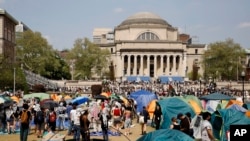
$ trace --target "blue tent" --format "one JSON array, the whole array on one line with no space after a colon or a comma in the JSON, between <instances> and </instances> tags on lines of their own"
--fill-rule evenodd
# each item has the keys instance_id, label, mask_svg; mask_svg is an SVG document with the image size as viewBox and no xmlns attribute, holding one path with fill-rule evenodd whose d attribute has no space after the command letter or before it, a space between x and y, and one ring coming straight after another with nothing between
<instances>
[{"instance_id":1,"label":"blue tent","mask_svg":"<svg viewBox=\"0 0 250 141\"><path fill-rule=\"evenodd\" d=\"M140 90L135 92L134 92L130 94L129 98L134 98L132 99L136 100L137 104L137 112L141 112L143 108L144 105L146 107L152 100L157 99L157 97L154 93L144 90Z\"/></svg>"},{"instance_id":2,"label":"blue tent","mask_svg":"<svg viewBox=\"0 0 250 141\"><path fill-rule=\"evenodd\" d=\"M162 112L163 116L163 121L160 128L162 129L166 129L170 127L171 123L171 118L174 117L178 117L176 116L180 113L186 114L187 112L191 113L192 118L195 114L195 113L191 105L188 104L183 98L179 97L170 97L162 100L158 100L158 102L161 107Z\"/></svg>"},{"instance_id":3,"label":"blue tent","mask_svg":"<svg viewBox=\"0 0 250 141\"><path fill-rule=\"evenodd\" d=\"M188 135L178 130L170 129L159 129L161 130L156 130L153 132L147 133L147 134L143 136L136 140L139 141L191 141L195 140L193 139Z\"/></svg>"},{"instance_id":4,"label":"blue tent","mask_svg":"<svg viewBox=\"0 0 250 141\"><path fill-rule=\"evenodd\" d=\"M221 141L225 141L227 140L226 136L226 132L230 130L230 125L245 125L250 124L250 118L248 118L245 114L245 112L242 112L238 110L230 108L226 109L224 109L218 110L212 114L211 118L211 122L213 127L213 133L215 137Z\"/></svg>"}]
</instances>

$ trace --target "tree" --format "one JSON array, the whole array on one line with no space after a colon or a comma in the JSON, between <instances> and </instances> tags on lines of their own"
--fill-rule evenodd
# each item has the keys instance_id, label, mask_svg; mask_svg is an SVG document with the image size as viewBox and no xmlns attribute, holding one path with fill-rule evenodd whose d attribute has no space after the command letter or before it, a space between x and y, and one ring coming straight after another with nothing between
<instances>
[{"instance_id":1,"label":"tree","mask_svg":"<svg viewBox=\"0 0 250 141\"><path fill-rule=\"evenodd\" d=\"M93 73L94 74L98 74L100 76L105 73L104 71L108 69L108 62L110 55L109 51L106 49L102 49L98 47L98 46L94 44L86 38L84 39L77 39L75 42L74 47L70 52L67 57L68 62L70 62L74 68L74 74L73 74L75 79L84 79L85 77L92 78Z\"/></svg>"},{"instance_id":2,"label":"tree","mask_svg":"<svg viewBox=\"0 0 250 141\"><path fill-rule=\"evenodd\" d=\"M46 39L42 37L41 33L39 32L34 32L30 30L23 32L21 36L16 40L17 44L16 53L17 51L17 57L16 57L19 64L19 65L23 66L24 69L28 70L45 77L52 79L57 79L68 78L69 76L69 68L65 62L59 56L57 52L53 49L51 45L49 45Z\"/></svg>"},{"instance_id":3,"label":"tree","mask_svg":"<svg viewBox=\"0 0 250 141\"><path fill-rule=\"evenodd\" d=\"M238 58L244 58L245 56L245 51L238 43L234 43L233 39L228 38L224 41L220 41L213 43L209 44L208 48L205 52L203 56L202 55L203 59L202 63L204 70L205 68L204 75L205 79L208 79L208 77L212 77L214 79L221 77L221 79L232 80L236 80L239 70L242 70L242 65L240 65L240 62Z\"/></svg>"}]
</instances>

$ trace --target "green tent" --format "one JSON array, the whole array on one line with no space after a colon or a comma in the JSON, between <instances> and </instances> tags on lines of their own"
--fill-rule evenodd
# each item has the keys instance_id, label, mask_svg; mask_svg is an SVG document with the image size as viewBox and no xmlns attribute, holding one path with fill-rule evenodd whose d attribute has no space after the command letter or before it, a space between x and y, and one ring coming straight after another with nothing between
<instances>
[{"instance_id":1,"label":"green tent","mask_svg":"<svg viewBox=\"0 0 250 141\"><path fill-rule=\"evenodd\" d=\"M193 139L188 135L178 130L170 129L159 129L161 130L156 130L152 132L148 133L147 134L143 136L136 140L139 141L191 141L195 140Z\"/></svg>"},{"instance_id":2,"label":"green tent","mask_svg":"<svg viewBox=\"0 0 250 141\"><path fill-rule=\"evenodd\" d=\"M23 99L26 99L38 97L40 100L49 99L50 99L50 94L44 93L32 93L30 94L25 94L23 97Z\"/></svg>"},{"instance_id":3,"label":"green tent","mask_svg":"<svg viewBox=\"0 0 250 141\"><path fill-rule=\"evenodd\" d=\"M211 117L211 123L213 127L213 133L216 138L221 141L227 141L226 134L226 132L230 130L230 125L244 124L242 125L250 124L250 118L248 118L245 114L245 112L243 112L233 109L227 108L229 109L224 109L218 110L213 113Z\"/></svg>"},{"instance_id":4,"label":"green tent","mask_svg":"<svg viewBox=\"0 0 250 141\"><path fill-rule=\"evenodd\" d=\"M171 123L171 118L174 117L178 117L176 116L180 113L186 114L187 112L191 113L192 118L195 114L195 112L192 107L192 106L187 103L183 98L179 97L169 97L167 98L162 100L158 100L158 102L161 108L163 116L163 120L160 128L163 129L168 129L170 127Z\"/></svg>"}]
</instances>

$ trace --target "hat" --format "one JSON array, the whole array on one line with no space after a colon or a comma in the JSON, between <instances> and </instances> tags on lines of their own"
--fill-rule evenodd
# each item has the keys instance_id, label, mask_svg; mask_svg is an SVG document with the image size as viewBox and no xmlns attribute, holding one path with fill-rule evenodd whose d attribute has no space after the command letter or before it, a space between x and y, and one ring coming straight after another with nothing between
<instances>
[{"instance_id":1,"label":"hat","mask_svg":"<svg viewBox=\"0 0 250 141\"><path fill-rule=\"evenodd\" d=\"M179 118L183 116L183 115L184 114L180 113L177 115L177 119L181 119Z\"/></svg>"}]
</instances>

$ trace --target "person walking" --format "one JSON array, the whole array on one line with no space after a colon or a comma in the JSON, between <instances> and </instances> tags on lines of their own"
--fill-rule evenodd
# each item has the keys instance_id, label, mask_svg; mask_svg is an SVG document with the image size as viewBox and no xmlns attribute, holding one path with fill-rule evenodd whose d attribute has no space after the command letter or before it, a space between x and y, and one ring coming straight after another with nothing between
<instances>
[{"instance_id":1,"label":"person walking","mask_svg":"<svg viewBox=\"0 0 250 141\"><path fill-rule=\"evenodd\" d=\"M56 128L56 118L57 120L56 111L55 113L54 108L51 108L50 111L49 115L49 119L48 123L50 131L55 132Z\"/></svg>"},{"instance_id":2,"label":"person walking","mask_svg":"<svg viewBox=\"0 0 250 141\"><path fill-rule=\"evenodd\" d=\"M20 124L21 122L20 127L20 141L27 141L29 129L29 124L32 117L30 110L29 112L28 109L29 108L28 104L23 104L23 109L21 113L20 114Z\"/></svg>"}]
</instances>

